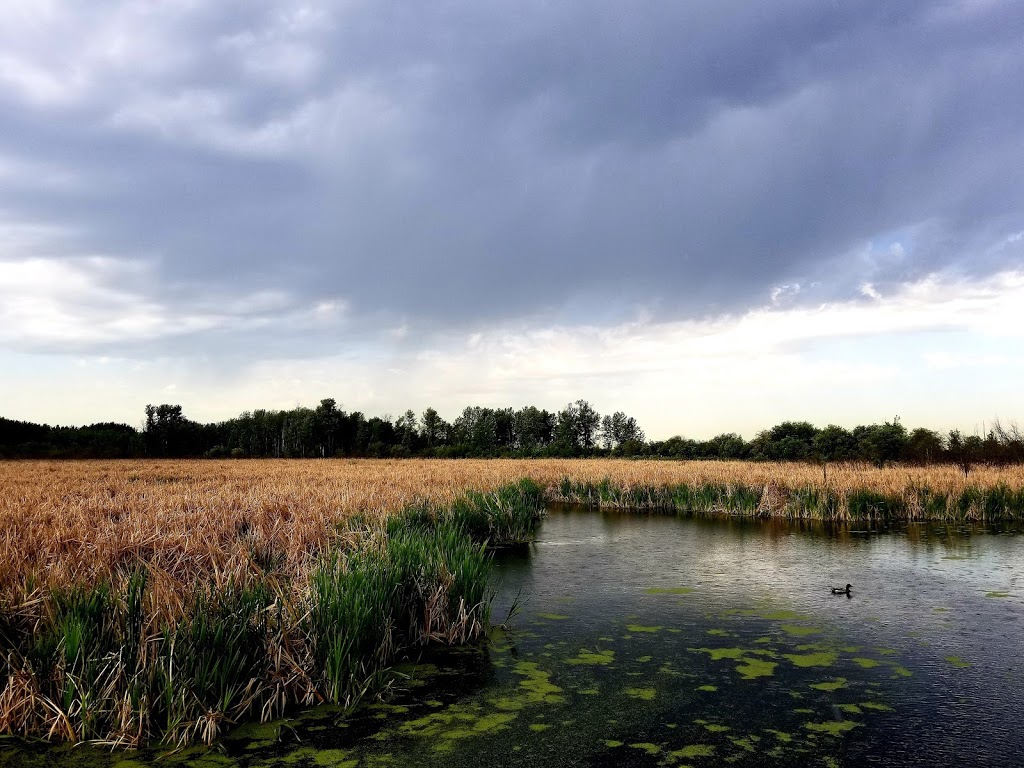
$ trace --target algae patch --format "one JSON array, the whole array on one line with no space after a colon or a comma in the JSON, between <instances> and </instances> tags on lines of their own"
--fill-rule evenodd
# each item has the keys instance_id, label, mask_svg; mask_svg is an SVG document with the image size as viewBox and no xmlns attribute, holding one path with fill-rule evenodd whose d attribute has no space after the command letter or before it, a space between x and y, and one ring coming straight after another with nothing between
<instances>
[{"instance_id":1,"label":"algae patch","mask_svg":"<svg viewBox=\"0 0 1024 768\"><path fill-rule=\"evenodd\" d=\"M526 678L519 683L519 688L525 691L527 703L563 703L565 698L561 695L562 689L550 682L550 673L541 670L535 662L524 662L517 663L514 669L515 673Z\"/></svg>"},{"instance_id":2,"label":"algae patch","mask_svg":"<svg viewBox=\"0 0 1024 768\"><path fill-rule=\"evenodd\" d=\"M818 723L810 722L804 724L804 728L816 733L820 733L838 737L839 736L861 726L863 724L854 721L846 720L835 720Z\"/></svg>"},{"instance_id":3,"label":"algae patch","mask_svg":"<svg viewBox=\"0 0 1024 768\"><path fill-rule=\"evenodd\" d=\"M880 666L881 662L872 658L862 657L853 657L851 660L863 668L868 669Z\"/></svg>"},{"instance_id":4,"label":"algae patch","mask_svg":"<svg viewBox=\"0 0 1024 768\"><path fill-rule=\"evenodd\" d=\"M787 624L783 624L780 628L789 635L800 637L821 633L822 629L815 627L810 627L801 625Z\"/></svg>"},{"instance_id":5,"label":"algae patch","mask_svg":"<svg viewBox=\"0 0 1024 768\"><path fill-rule=\"evenodd\" d=\"M748 680L773 675L778 663L765 661L761 659L747 657L742 659L743 663L736 667L736 671L740 674L742 678Z\"/></svg>"},{"instance_id":6,"label":"algae patch","mask_svg":"<svg viewBox=\"0 0 1024 768\"><path fill-rule=\"evenodd\" d=\"M796 666L804 668L817 667L828 667L833 665L836 661L838 657L836 653L832 652L815 652L817 653L797 654L783 654L784 657Z\"/></svg>"},{"instance_id":7,"label":"algae patch","mask_svg":"<svg viewBox=\"0 0 1024 768\"><path fill-rule=\"evenodd\" d=\"M663 627L661 626L647 626L635 624L630 624L626 626L627 631L634 633L655 633L660 631Z\"/></svg>"},{"instance_id":8,"label":"algae patch","mask_svg":"<svg viewBox=\"0 0 1024 768\"><path fill-rule=\"evenodd\" d=\"M655 699L657 694L656 689L652 688L644 688L639 687L635 688L628 688L624 690L624 693L632 698L647 701L651 701Z\"/></svg>"},{"instance_id":9,"label":"algae patch","mask_svg":"<svg viewBox=\"0 0 1024 768\"><path fill-rule=\"evenodd\" d=\"M606 665L611 664L614 660L614 650L594 651L586 649L581 649L576 657L568 659L567 663L571 665Z\"/></svg>"},{"instance_id":10,"label":"algae patch","mask_svg":"<svg viewBox=\"0 0 1024 768\"><path fill-rule=\"evenodd\" d=\"M847 682L846 678L840 677L832 681L822 682L810 685L811 688L828 692L833 692L847 687Z\"/></svg>"},{"instance_id":11,"label":"algae patch","mask_svg":"<svg viewBox=\"0 0 1024 768\"><path fill-rule=\"evenodd\" d=\"M714 745L704 744L692 744L684 747L678 750L671 751L669 754L670 757L678 760L689 759L704 757L711 757L715 754L715 749Z\"/></svg>"}]
</instances>

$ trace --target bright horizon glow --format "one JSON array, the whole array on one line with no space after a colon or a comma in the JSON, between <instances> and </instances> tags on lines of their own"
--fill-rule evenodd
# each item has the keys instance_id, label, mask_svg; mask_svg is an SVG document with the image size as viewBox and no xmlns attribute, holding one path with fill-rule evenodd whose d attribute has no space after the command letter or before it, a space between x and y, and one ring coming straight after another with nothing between
<instances>
[{"instance_id":1,"label":"bright horizon glow","mask_svg":"<svg viewBox=\"0 0 1024 768\"><path fill-rule=\"evenodd\" d=\"M434 407L450 421L466 406L559 408L578 397L589 400L602 414L620 410L636 417L651 439L663 439L676 434L700 439L735 431L747 438L784 420L807 420L819 426L879 423L899 416L905 425L973 432L997 417L1008 423L1019 418L1018 383L1024 375L1024 325L1016 321L1024 302L1024 272L1004 272L981 281L932 275L887 297L873 291L864 299L809 308L781 308L768 304L740 315L700 321L658 322L644 317L612 327L499 327L460 337L437 338L428 347L409 356L403 355L401 333L389 342L378 338L370 354L256 361L233 370L186 357L134 360L103 355L49 355L45 380L29 390L25 383L36 374L25 355L7 356L9 372L0 386L5 417L74 425L113 420L139 425L145 403L181 403L190 419L219 422L247 410L315 406L322 397L335 397L343 408L378 416Z\"/></svg>"}]
</instances>

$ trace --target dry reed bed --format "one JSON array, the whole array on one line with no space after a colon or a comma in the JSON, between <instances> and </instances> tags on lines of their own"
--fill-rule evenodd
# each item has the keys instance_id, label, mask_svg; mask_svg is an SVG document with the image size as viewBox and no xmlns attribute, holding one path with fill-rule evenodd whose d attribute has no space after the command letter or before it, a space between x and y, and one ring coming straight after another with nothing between
<instances>
[{"instance_id":1,"label":"dry reed bed","mask_svg":"<svg viewBox=\"0 0 1024 768\"><path fill-rule=\"evenodd\" d=\"M355 513L381 518L421 499L448 504L467 489L489 491L527 476L548 487L550 498L566 500L558 491L565 478L579 486L596 485L607 479L618 489L649 489L686 484L692 487L713 485L759 489L762 499L761 514L783 514L789 497L799 489L825 489L840 499L861 490L904 499L912 509L922 488L957 498L968 488L1024 488L1024 468L978 469L967 478L953 467L878 469L862 465L830 466L826 483L818 466L795 464L552 459L548 460L339 460L0 462L0 606L9 605L40 588L97 583L142 560L151 568L151 594L161 595L164 610L174 614L183 586L211 577L218 585L250 569L254 552L284 557L283 570L301 587L311 562L344 540L342 523Z\"/></svg>"}]
</instances>

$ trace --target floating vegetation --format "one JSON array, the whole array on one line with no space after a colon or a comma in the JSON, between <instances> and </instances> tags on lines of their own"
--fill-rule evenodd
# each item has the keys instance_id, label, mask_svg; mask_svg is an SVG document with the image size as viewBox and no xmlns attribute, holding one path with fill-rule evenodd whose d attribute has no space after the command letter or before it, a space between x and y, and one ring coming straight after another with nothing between
<instances>
[{"instance_id":1,"label":"floating vegetation","mask_svg":"<svg viewBox=\"0 0 1024 768\"><path fill-rule=\"evenodd\" d=\"M809 722L804 724L805 728L815 733L819 733L837 737L842 735L862 725L861 723L848 720L832 720L834 721L816 722Z\"/></svg>"},{"instance_id":2,"label":"floating vegetation","mask_svg":"<svg viewBox=\"0 0 1024 768\"><path fill-rule=\"evenodd\" d=\"M954 667L959 668L966 668L971 666L970 663L965 661L957 656L953 655L944 657L945 661L946 661Z\"/></svg>"},{"instance_id":3,"label":"floating vegetation","mask_svg":"<svg viewBox=\"0 0 1024 768\"><path fill-rule=\"evenodd\" d=\"M782 656L796 666L805 668L812 667L830 667L836 662L838 657L835 652L827 651L801 654L783 654Z\"/></svg>"},{"instance_id":4,"label":"floating vegetation","mask_svg":"<svg viewBox=\"0 0 1024 768\"><path fill-rule=\"evenodd\" d=\"M567 663L571 665L591 665L598 666L611 664L614 660L615 655L613 650L593 651L585 649L581 649L576 657L568 659Z\"/></svg>"},{"instance_id":5,"label":"floating vegetation","mask_svg":"<svg viewBox=\"0 0 1024 768\"><path fill-rule=\"evenodd\" d=\"M877 667L881 665L881 662L875 659L867 657L854 657L850 660L862 668L869 669Z\"/></svg>"},{"instance_id":6,"label":"floating vegetation","mask_svg":"<svg viewBox=\"0 0 1024 768\"><path fill-rule=\"evenodd\" d=\"M1011 596L1010 592L1000 591L990 591L985 593L985 598L1007 598Z\"/></svg>"},{"instance_id":7,"label":"floating vegetation","mask_svg":"<svg viewBox=\"0 0 1024 768\"><path fill-rule=\"evenodd\" d=\"M677 760L684 760L707 757L713 757L715 753L715 746L707 744L692 744L677 750L673 750L669 754L670 757Z\"/></svg>"},{"instance_id":8,"label":"floating vegetation","mask_svg":"<svg viewBox=\"0 0 1024 768\"><path fill-rule=\"evenodd\" d=\"M814 689L829 692L833 692L847 687L848 683L847 678L840 677L833 680L812 684L809 686Z\"/></svg>"},{"instance_id":9,"label":"floating vegetation","mask_svg":"<svg viewBox=\"0 0 1024 768\"><path fill-rule=\"evenodd\" d=\"M637 699L647 701L651 701L656 698L657 692L655 688L648 688L636 687L634 688L628 688L624 690L625 695Z\"/></svg>"},{"instance_id":10,"label":"floating vegetation","mask_svg":"<svg viewBox=\"0 0 1024 768\"><path fill-rule=\"evenodd\" d=\"M550 673L540 669L536 663L523 661L516 664L514 668L515 673L525 678L519 683L519 687L528 694L526 699L527 703L547 703L551 704L564 702L561 688L550 682Z\"/></svg>"},{"instance_id":11,"label":"floating vegetation","mask_svg":"<svg viewBox=\"0 0 1024 768\"><path fill-rule=\"evenodd\" d=\"M677 587L663 588L653 587L644 590L644 593L650 595L685 595L693 593L695 590L689 587Z\"/></svg>"},{"instance_id":12,"label":"floating vegetation","mask_svg":"<svg viewBox=\"0 0 1024 768\"><path fill-rule=\"evenodd\" d=\"M736 667L736 671L740 674L742 678L749 680L773 675L778 663L773 662L769 662L762 659L748 657L744 657L741 664Z\"/></svg>"}]
</instances>

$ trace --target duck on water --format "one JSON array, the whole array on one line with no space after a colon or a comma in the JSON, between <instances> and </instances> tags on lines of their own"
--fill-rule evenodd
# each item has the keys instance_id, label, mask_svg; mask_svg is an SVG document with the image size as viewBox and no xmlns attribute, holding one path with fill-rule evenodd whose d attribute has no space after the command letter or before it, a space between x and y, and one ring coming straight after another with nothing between
<instances>
[{"instance_id":1,"label":"duck on water","mask_svg":"<svg viewBox=\"0 0 1024 768\"><path fill-rule=\"evenodd\" d=\"M846 584L845 588L837 587L832 587L830 592L834 595L845 595L850 596L852 584Z\"/></svg>"}]
</instances>

